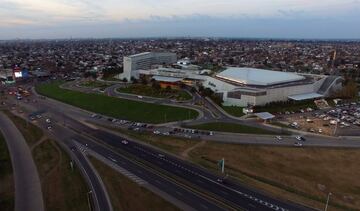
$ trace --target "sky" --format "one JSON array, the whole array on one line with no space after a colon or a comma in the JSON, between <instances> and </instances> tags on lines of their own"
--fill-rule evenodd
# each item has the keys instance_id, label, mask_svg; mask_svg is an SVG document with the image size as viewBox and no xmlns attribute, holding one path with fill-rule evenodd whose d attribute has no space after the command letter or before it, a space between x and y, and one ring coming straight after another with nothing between
<instances>
[{"instance_id":1,"label":"sky","mask_svg":"<svg viewBox=\"0 0 360 211\"><path fill-rule=\"evenodd\" d=\"M244 38L281 38L326 39L360 39L360 0L227 0L0 0L0 39L46 39L69 38L121 38L144 37L221 37Z\"/></svg>"}]
</instances>

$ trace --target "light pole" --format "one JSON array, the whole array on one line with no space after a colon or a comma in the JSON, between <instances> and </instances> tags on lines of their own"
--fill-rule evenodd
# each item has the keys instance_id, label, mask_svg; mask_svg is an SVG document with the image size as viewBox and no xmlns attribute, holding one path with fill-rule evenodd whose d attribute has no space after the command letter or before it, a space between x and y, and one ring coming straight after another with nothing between
<instances>
[{"instance_id":1,"label":"light pole","mask_svg":"<svg viewBox=\"0 0 360 211\"><path fill-rule=\"evenodd\" d=\"M326 206L325 207L324 211L327 211L330 197L332 194L330 191L327 196Z\"/></svg>"}]
</instances>

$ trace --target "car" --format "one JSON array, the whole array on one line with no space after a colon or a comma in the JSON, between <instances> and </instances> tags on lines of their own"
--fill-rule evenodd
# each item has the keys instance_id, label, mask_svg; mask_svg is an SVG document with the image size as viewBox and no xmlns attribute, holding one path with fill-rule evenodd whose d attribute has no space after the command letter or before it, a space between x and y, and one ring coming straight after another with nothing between
<instances>
[{"instance_id":1,"label":"car","mask_svg":"<svg viewBox=\"0 0 360 211\"><path fill-rule=\"evenodd\" d=\"M138 95L140 96L136 96L140 99L144 98L143 97L143 96Z\"/></svg>"},{"instance_id":2,"label":"car","mask_svg":"<svg viewBox=\"0 0 360 211\"><path fill-rule=\"evenodd\" d=\"M51 124L50 126L49 124L47 127L48 130L51 130L52 128Z\"/></svg>"},{"instance_id":3,"label":"car","mask_svg":"<svg viewBox=\"0 0 360 211\"><path fill-rule=\"evenodd\" d=\"M153 134L157 134L156 135L160 134L160 131L155 130L154 132L153 130Z\"/></svg>"},{"instance_id":4,"label":"car","mask_svg":"<svg viewBox=\"0 0 360 211\"><path fill-rule=\"evenodd\" d=\"M93 114L92 113L91 118L95 118L97 115L98 114Z\"/></svg>"},{"instance_id":5,"label":"car","mask_svg":"<svg viewBox=\"0 0 360 211\"><path fill-rule=\"evenodd\" d=\"M171 134L169 132L165 132L164 131L163 135L167 136Z\"/></svg>"},{"instance_id":6,"label":"car","mask_svg":"<svg viewBox=\"0 0 360 211\"><path fill-rule=\"evenodd\" d=\"M128 143L128 141L126 140L122 140L121 143L125 145L129 144Z\"/></svg>"},{"instance_id":7,"label":"car","mask_svg":"<svg viewBox=\"0 0 360 211\"><path fill-rule=\"evenodd\" d=\"M159 157L164 157L166 156L162 154L158 154Z\"/></svg>"},{"instance_id":8,"label":"car","mask_svg":"<svg viewBox=\"0 0 360 211\"><path fill-rule=\"evenodd\" d=\"M213 131L210 131L209 134L211 136L215 135L214 134Z\"/></svg>"},{"instance_id":9,"label":"car","mask_svg":"<svg viewBox=\"0 0 360 211\"><path fill-rule=\"evenodd\" d=\"M42 115L38 114L39 115L36 115L37 120L38 119L42 118Z\"/></svg>"},{"instance_id":10,"label":"car","mask_svg":"<svg viewBox=\"0 0 360 211\"><path fill-rule=\"evenodd\" d=\"M294 146L299 147L303 146L302 145L302 143L296 142L295 141Z\"/></svg>"},{"instance_id":11,"label":"car","mask_svg":"<svg viewBox=\"0 0 360 211\"><path fill-rule=\"evenodd\" d=\"M51 123L51 122L50 118L47 118L46 121L46 123Z\"/></svg>"},{"instance_id":12,"label":"car","mask_svg":"<svg viewBox=\"0 0 360 211\"><path fill-rule=\"evenodd\" d=\"M299 136L294 137L299 141L305 141L307 139L303 138L305 137Z\"/></svg>"},{"instance_id":13,"label":"car","mask_svg":"<svg viewBox=\"0 0 360 211\"><path fill-rule=\"evenodd\" d=\"M276 138L278 141L282 140L282 137L280 136L276 136Z\"/></svg>"}]
</instances>

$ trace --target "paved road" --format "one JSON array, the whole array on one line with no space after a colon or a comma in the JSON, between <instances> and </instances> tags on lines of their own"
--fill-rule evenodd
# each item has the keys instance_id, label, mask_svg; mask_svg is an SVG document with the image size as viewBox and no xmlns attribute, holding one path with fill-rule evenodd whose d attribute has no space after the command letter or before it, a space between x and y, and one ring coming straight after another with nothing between
<instances>
[{"instance_id":1,"label":"paved road","mask_svg":"<svg viewBox=\"0 0 360 211\"><path fill-rule=\"evenodd\" d=\"M20 132L13 123L4 113L0 112L0 129L7 143L9 150L12 162L14 172L15 184L15 211L22 211L26 210L31 211L40 211L44 210L44 205L40 179L29 147L24 138Z\"/></svg>"}]
</instances>

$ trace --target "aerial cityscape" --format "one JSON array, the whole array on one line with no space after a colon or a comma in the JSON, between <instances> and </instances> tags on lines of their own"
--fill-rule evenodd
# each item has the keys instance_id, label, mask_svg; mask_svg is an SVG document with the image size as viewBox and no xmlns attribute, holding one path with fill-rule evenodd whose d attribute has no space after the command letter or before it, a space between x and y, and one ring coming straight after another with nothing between
<instances>
[{"instance_id":1,"label":"aerial cityscape","mask_svg":"<svg viewBox=\"0 0 360 211\"><path fill-rule=\"evenodd\" d=\"M290 1L278 0L232 1L203 0L165 1L142 0L130 1L78 1L6 0L0 3L0 175L0 210L11 211L79 210L83 211L142 210L276 210L280 211L305 210L360 210L360 105L360 28L359 1L320 0L315 2L302 0Z\"/></svg>"}]
</instances>

